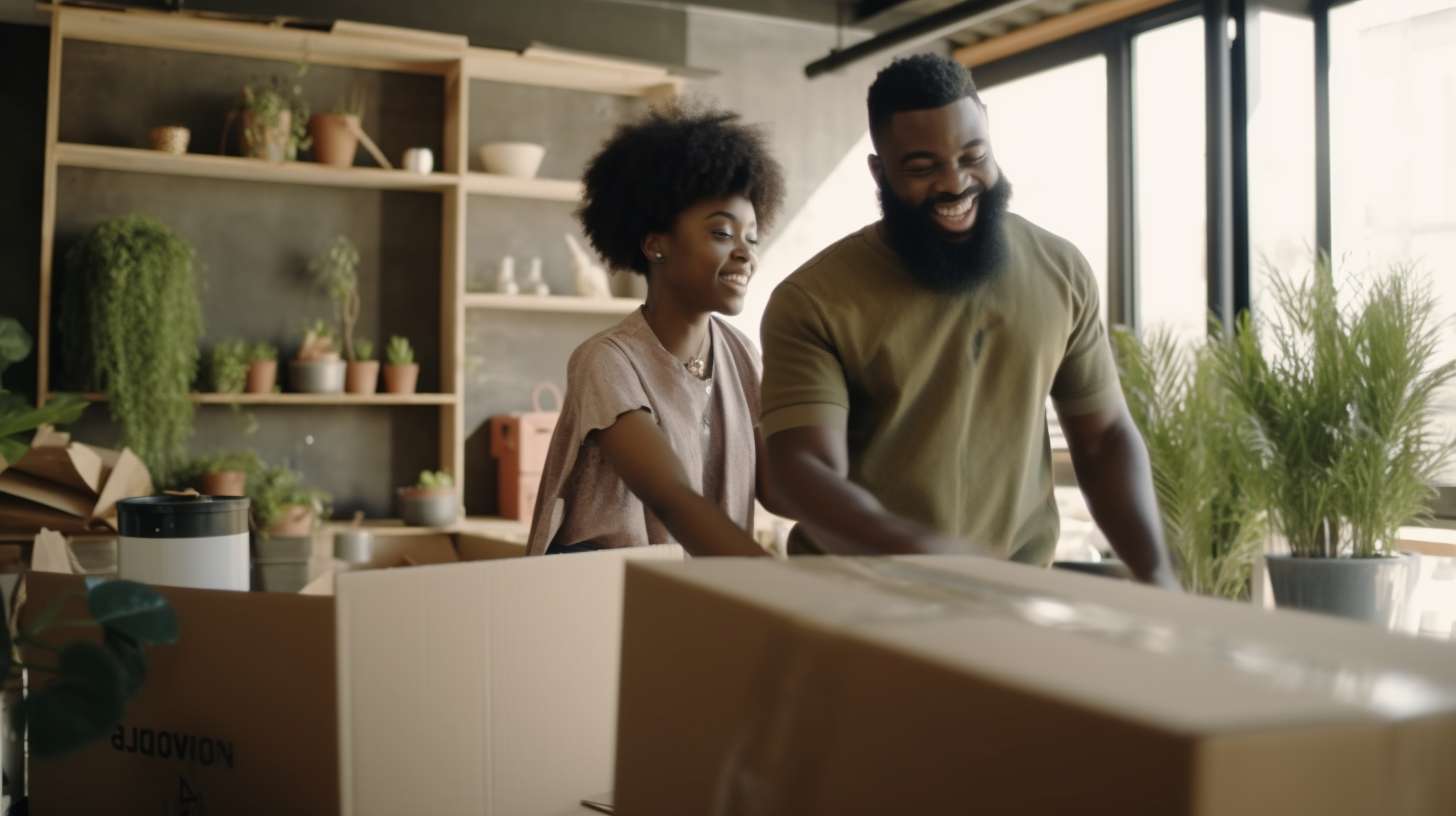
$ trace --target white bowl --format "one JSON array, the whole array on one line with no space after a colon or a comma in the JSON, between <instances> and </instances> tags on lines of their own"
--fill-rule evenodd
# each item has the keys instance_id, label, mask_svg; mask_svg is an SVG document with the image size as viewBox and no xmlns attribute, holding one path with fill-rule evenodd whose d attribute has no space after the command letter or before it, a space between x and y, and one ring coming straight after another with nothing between
<instances>
[{"instance_id":1,"label":"white bowl","mask_svg":"<svg viewBox=\"0 0 1456 816\"><path fill-rule=\"evenodd\" d=\"M539 144L515 142L496 142L482 145L479 149L482 162L487 172L522 178L534 178L544 157L545 147Z\"/></svg>"}]
</instances>

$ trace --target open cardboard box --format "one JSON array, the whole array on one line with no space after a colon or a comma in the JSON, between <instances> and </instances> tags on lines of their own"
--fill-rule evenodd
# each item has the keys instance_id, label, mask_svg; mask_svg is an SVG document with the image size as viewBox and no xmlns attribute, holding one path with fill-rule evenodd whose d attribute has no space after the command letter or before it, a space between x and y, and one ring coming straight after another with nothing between
<instances>
[{"instance_id":1,"label":"open cardboard box","mask_svg":"<svg viewBox=\"0 0 1456 816\"><path fill-rule=\"evenodd\" d=\"M40 816L83 814L358 814L478 814L482 816L543 816L579 812L579 800L612 787L623 564L632 559L681 560L678 546L526 559L518 544L464 535L376 538L375 556L380 567L411 561L421 566L341 572L335 595L228 592L157 587L175 608L182 629L177 645L150 648L151 674L114 736L62 761L30 765L31 812ZM26 613L33 616L56 594L82 588L81 576L30 572ZM65 616L85 615L80 597ZM323 581L311 593L328 593Z\"/></svg>"},{"instance_id":2,"label":"open cardboard box","mask_svg":"<svg viewBox=\"0 0 1456 816\"><path fill-rule=\"evenodd\" d=\"M1456 811L1456 652L1449 646L1384 633L1368 625L1298 612L1266 612L1240 604L1171 593L1125 582L970 557L903 558L699 559L679 564L628 564L615 801L618 813L637 815L740 814L760 816L882 816L886 814L1101 814L1166 816L1448 816Z\"/></svg>"}]
</instances>

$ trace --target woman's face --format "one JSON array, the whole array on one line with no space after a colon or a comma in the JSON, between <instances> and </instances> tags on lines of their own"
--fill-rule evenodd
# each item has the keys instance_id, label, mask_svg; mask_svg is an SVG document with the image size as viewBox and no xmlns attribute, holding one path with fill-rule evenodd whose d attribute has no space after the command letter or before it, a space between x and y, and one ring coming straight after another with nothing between
<instances>
[{"instance_id":1,"label":"woman's face","mask_svg":"<svg viewBox=\"0 0 1456 816\"><path fill-rule=\"evenodd\" d=\"M650 284L659 289L659 296L669 296L691 311L703 311L734 315L742 311L747 290L756 269L758 236L756 216L752 203L744 196L734 195L723 198L703 200L679 213L671 233L649 235L642 244L650 263Z\"/></svg>"}]
</instances>

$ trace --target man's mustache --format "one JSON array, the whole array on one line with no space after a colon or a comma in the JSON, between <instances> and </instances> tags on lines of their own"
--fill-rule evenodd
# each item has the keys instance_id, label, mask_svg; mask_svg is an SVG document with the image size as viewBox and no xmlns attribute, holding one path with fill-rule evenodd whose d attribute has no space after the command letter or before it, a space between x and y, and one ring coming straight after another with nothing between
<instances>
[{"instance_id":1,"label":"man's mustache","mask_svg":"<svg viewBox=\"0 0 1456 816\"><path fill-rule=\"evenodd\" d=\"M932 199L927 199L921 206L925 208L931 208L945 204L952 204L961 202L969 198L982 194L987 189L983 184L975 183L959 194L941 194Z\"/></svg>"}]
</instances>

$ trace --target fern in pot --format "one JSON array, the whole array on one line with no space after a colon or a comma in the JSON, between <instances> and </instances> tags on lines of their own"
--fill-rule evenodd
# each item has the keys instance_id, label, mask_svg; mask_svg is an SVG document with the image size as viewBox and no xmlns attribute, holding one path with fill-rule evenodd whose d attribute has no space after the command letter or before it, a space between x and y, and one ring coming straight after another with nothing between
<instances>
[{"instance_id":1,"label":"fern in pot","mask_svg":"<svg viewBox=\"0 0 1456 816\"><path fill-rule=\"evenodd\" d=\"M1433 366L1442 323L1434 317L1435 300L1425 282L1409 266L1393 266L1348 297L1344 306L1328 259L1320 257L1308 279L1300 282L1277 272L1271 274L1273 310L1257 319L1242 314L1234 337L1218 348L1221 378L1249 416L1263 465L1257 484L1277 532L1289 543L1290 555L1269 555L1268 566L1277 604L1367 620L1389 628L1399 617L1405 598L1407 560L1393 549L1398 528L1421 517L1453 442L1438 437L1433 420L1437 393L1456 376L1456 361Z\"/></svg>"},{"instance_id":2,"label":"fern in pot","mask_svg":"<svg viewBox=\"0 0 1456 816\"><path fill-rule=\"evenodd\" d=\"M1253 570L1261 554L1266 535L1264 512L1253 494L1258 462L1251 446L1246 414L1220 382L1213 351L1207 343L1182 348L1167 331L1150 332L1140 340L1124 330L1114 330L1112 338L1124 394L1131 414L1147 444L1165 539L1174 557L1181 582L1187 591L1234 600L1249 598Z\"/></svg>"}]
</instances>

